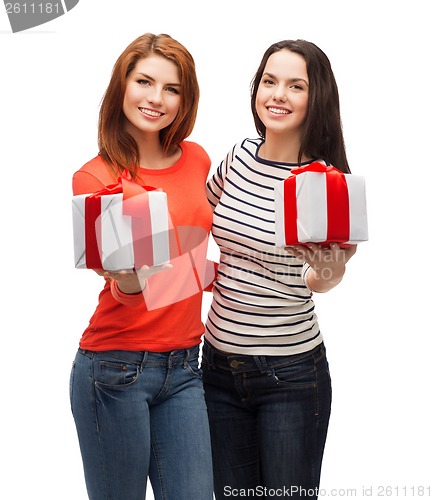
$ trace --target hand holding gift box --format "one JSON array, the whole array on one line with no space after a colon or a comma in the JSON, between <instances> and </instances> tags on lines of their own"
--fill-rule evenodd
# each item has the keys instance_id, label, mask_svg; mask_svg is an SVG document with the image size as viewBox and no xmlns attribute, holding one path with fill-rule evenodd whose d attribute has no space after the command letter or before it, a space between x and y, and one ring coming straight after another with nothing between
<instances>
[{"instance_id":1,"label":"hand holding gift box","mask_svg":"<svg viewBox=\"0 0 434 500\"><path fill-rule=\"evenodd\" d=\"M150 187L141 186L133 181L128 172L124 171L117 184L111 185L95 193L74 196L72 201L75 267L113 271L125 269L138 269L145 265L154 266L164 264L170 260L169 234L169 217L166 193Z\"/></svg>"},{"instance_id":2,"label":"hand holding gift box","mask_svg":"<svg viewBox=\"0 0 434 500\"><path fill-rule=\"evenodd\" d=\"M319 162L315 162L307 166L292 169L288 178L275 184L275 229L276 245L282 247L303 244L310 242L325 245L335 242L343 246L356 244L368 240L365 182L362 176L344 173L334 167L325 165Z\"/></svg>"}]
</instances>

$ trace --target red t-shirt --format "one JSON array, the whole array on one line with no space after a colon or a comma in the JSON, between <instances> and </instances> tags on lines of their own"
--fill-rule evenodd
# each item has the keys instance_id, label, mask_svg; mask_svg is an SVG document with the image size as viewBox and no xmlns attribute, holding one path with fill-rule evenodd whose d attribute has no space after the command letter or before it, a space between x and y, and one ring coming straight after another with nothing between
<instances>
[{"instance_id":1,"label":"red t-shirt","mask_svg":"<svg viewBox=\"0 0 434 500\"><path fill-rule=\"evenodd\" d=\"M172 167L156 170L140 169L140 183L162 189L167 194L169 211L178 250L171 262L173 268L151 276L143 293L135 295L123 294L117 287L115 281L107 280L99 296L99 302L80 341L80 347L87 350L119 350L163 352L192 347L200 342L204 329L201 317L202 291L213 279L213 269L206 265L206 253L208 237L212 221L212 212L205 193L205 185L211 163L207 153L196 143L185 141L180 144L183 153L180 158ZM94 192L116 181L103 159L98 155L73 175L73 195Z\"/></svg>"}]
</instances>

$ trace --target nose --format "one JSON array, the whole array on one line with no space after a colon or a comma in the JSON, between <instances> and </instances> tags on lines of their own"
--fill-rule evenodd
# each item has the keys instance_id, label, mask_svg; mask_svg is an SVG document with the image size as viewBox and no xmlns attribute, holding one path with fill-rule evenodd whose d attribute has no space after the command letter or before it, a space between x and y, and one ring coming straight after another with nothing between
<instances>
[{"instance_id":1,"label":"nose","mask_svg":"<svg viewBox=\"0 0 434 500\"><path fill-rule=\"evenodd\" d=\"M284 102L288 99L287 98L284 87L279 85L276 85L276 86L273 93L273 100L278 101Z\"/></svg>"},{"instance_id":2,"label":"nose","mask_svg":"<svg viewBox=\"0 0 434 500\"><path fill-rule=\"evenodd\" d=\"M147 97L149 103L158 104L158 105L162 103L163 99L163 91L157 87L156 88L155 86L150 89L148 94Z\"/></svg>"}]
</instances>

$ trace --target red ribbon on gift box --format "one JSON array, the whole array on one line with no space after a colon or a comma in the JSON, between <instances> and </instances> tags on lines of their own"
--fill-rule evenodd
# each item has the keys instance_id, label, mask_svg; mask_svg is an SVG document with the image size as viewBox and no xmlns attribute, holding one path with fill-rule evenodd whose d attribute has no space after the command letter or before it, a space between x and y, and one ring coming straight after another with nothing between
<instances>
[{"instance_id":1,"label":"red ribbon on gift box","mask_svg":"<svg viewBox=\"0 0 434 500\"><path fill-rule=\"evenodd\" d=\"M319 162L314 162L304 167L295 168L291 170L291 175L284 183L284 195L285 205L290 216L285 218L284 226L285 230L285 241L290 245L298 243L297 214L296 180L294 176L307 172L316 172L326 174L327 210L328 223L327 232L327 241L321 244L333 242L345 242L349 240L350 236L350 217L348 188L344 173L332 166L327 166Z\"/></svg>"},{"instance_id":2,"label":"red ribbon on gift box","mask_svg":"<svg viewBox=\"0 0 434 500\"><path fill-rule=\"evenodd\" d=\"M152 264L145 261L146 256L153 255L152 249L151 230L151 219L149 207L149 202L148 191L156 190L156 188L148 186L142 186L133 181L128 170L124 170L122 174L118 179L118 183L107 186L85 198L85 237L86 259L86 267L97 270L103 269L100 250L101 238L101 196L123 193L123 214L132 217L132 230L134 257L134 267L139 268L146 264Z\"/></svg>"}]
</instances>

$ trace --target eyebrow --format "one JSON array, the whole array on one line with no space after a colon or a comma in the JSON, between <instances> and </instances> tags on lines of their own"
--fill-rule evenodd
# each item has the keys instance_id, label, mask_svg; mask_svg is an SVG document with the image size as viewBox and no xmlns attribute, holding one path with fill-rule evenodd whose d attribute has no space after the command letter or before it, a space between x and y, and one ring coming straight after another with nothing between
<instances>
[{"instance_id":1,"label":"eyebrow","mask_svg":"<svg viewBox=\"0 0 434 500\"><path fill-rule=\"evenodd\" d=\"M309 86L308 82L303 78L299 77L294 77L296 78L291 78L287 80L291 83L294 83L300 81L304 82L307 86ZM266 72L262 74L264 75L262 76L268 76L274 79L277 79L277 77L271 73Z\"/></svg>"},{"instance_id":2,"label":"eyebrow","mask_svg":"<svg viewBox=\"0 0 434 500\"><path fill-rule=\"evenodd\" d=\"M137 72L137 75L143 76L146 79L153 81L155 81L156 80L152 77L141 72ZM179 83L167 83L164 85L168 86L181 87L181 84Z\"/></svg>"}]
</instances>

